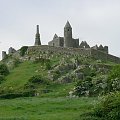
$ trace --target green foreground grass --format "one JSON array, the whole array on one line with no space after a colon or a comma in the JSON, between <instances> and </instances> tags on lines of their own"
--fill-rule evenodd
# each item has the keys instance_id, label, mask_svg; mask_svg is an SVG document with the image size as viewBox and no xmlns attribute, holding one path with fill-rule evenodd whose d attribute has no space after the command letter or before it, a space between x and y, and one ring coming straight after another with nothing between
<instances>
[{"instance_id":1,"label":"green foreground grass","mask_svg":"<svg viewBox=\"0 0 120 120\"><path fill-rule=\"evenodd\" d=\"M0 100L0 120L81 120L83 119L79 116L82 114L87 113L85 112L90 112L93 107L94 103L97 101L96 98L65 98L61 97L57 98L44 98L34 97L30 97L28 98L21 98L6 100Z\"/></svg>"}]
</instances>

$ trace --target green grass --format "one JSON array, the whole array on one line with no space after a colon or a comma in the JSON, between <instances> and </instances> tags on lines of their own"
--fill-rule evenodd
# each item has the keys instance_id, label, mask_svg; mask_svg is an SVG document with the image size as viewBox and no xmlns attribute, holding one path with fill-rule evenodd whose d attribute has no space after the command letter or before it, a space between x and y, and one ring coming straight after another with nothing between
<instances>
[{"instance_id":1,"label":"green grass","mask_svg":"<svg viewBox=\"0 0 120 120\"><path fill-rule=\"evenodd\" d=\"M63 97L53 98L46 98L32 97L30 98L20 98L8 100L0 100L0 120L82 120L82 116L81 118L80 115L86 112L90 112L93 107L95 101L96 103L96 98L67 98Z\"/></svg>"},{"instance_id":2,"label":"green grass","mask_svg":"<svg viewBox=\"0 0 120 120\"><path fill-rule=\"evenodd\" d=\"M40 74L43 76L46 76L46 71L44 71L44 68L42 68L40 63L26 62L19 64L19 66L12 70L8 76L7 75L6 80L5 82L1 84L0 89L4 89L6 91L10 89L12 87L13 90L16 91L23 89L24 84L26 84L30 78L31 77L35 75Z\"/></svg>"},{"instance_id":3,"label":"green grass","mask_svg":"<svg viewBox=\"0 0 120 120\"><path fill-rule=\"evenodd\" d=\"M52 84L46 87L46 89L51 90L51 92L44 94L41 95L41 97L48 97L53 98L60 97L64 97L69 95L69 91L73 90L74 86L75 83L71 83L67 84Z\"/></svg>"}]
</instances>

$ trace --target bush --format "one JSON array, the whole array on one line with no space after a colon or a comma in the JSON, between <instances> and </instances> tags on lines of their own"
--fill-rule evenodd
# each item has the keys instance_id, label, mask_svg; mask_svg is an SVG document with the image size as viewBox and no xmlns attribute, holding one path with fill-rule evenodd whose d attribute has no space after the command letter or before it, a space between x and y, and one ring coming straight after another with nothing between
<instances>
[{"instance_id":1,"label":"bush","mask_svg":"<svg viewBox=\"0 0 120 120\"><path fill-rule=\"evenodd\" d=\"M112 80L111 85L111 91L120 91L120 78L116 78Z\"/></svg>"},{"instance_id":2,"label":"bush","mask_svg":"<svg viewBox=\"0 0 120 120\"><path fill-rule=\"evenodd\" d=\"M108 80L106 75L104 75L97 77L93 78L89 76L87 76L84 80L78 81L75 87L75 95L82 96L96 96L105 94L109 92L110 92L110 86L112 86L111 83L108 83ZM120 86L118 87L116 88L118 89Z\"/></svg>"},{"instance_id":3,"label":"bush","mask_svg":"<svg viewBox=\"0 0 120 120\"><path fill-rule=\"evenodd\" d=\"M5 76L4 75L0 75L0 85L4 80L5 82Z\"/></svg>"},{"instance_id":4,"label":"bush","mask_svg":"<svg viewBox=\"0 0 120 120\"><path fill-rule=\"evenodd\" d=\"M0 64L0 74L3 75L8 75L9 73L9 71L6 65L4 64Z\"/></svg>"},{"instance_id":5,"label":"bush","mask_svg":"<svg viewBox=\"0 0 120 120\"><path fill-rule=\"evenodd\" d=\"M108 76L109 84L109 91L112 91L110 92L115 91L120 91L120 65L116 65L118 66L114 66L112 70L110 72Z\"/></svg>"},{"instance_id":6,"label":"bush","mask_svg":"<svg viewBox=\"0 0 120 120\"><path fill-rule=\"evenodd\" d=\"M14 67L16 67L21 63L19 59L14 59Z\"/></svg>"},{"instance_id":7,"label":"bush","mask_svg":"<svg viewBox=\"0 0 120 120\"><path fill-rule=\"evenodd\" d=\"M120 92L113 92L115 93L110 93L106 96L104 96L101 100L96 106L94 109L94 112L95 116L104 118L104 120L120 120Z\"/></svg>"},{"instance_id":8,"label":"bush","mask_svg":"<svg viewBox=\"0 0 120 120\"><path fill-rule=\"evenodd\" d=\"M83 72L85 76L89 76L91 73L91 69L88 67L86 67L82 69L81 72Z\"/></svg>"},{"instance_id":9,"label":"bush","mask_svg":"<svg viewBox=\"0 0 120 120\"><path fill-rule=\"evenodd\" d=\"M100 75L100 76L93 78L92 82L94 86L93 88L94 92L94 95L100 95L105 94L109 92L109 84L108 79L106 75Z\"/></svg>"},{"instance_id":10,"label":"bush","mask_svg":"<svg viewBox=\"0 0 120 120\"><path fill-rule=\"evenodd\" d=\"M0 98L5 99L11 99L21 97L30 97L35 96L35 91L33 90L28 90L30 91L26 91L19 93L8 93L0 95Z\"/></svg>"},{"instance_id":11,"label":"bush","mask_svg":"<svg viewBox=\"0 0 120 120\"><path fill-rule=\"evenodd\" d=\"M29 79L30 84L31 83L40 83L38 84L43 83L44 83L44 82L43 78L39 75L37 75L32 77Z\"/></svg>"},{"instance_id":12,"label":"bush","mask_svg":"<svg viewBox=\"0 0 120 120\"><path fill-rule=\"evenodd\" d=\"M46 69L49 70L51 69L51 65L50 62L46 62Z\"/></svg>"},{"instance_id":13,"label":"bush","mask_svg":"<svg viewBox=\"0 0 120 120\"><path fill-rule=\"evenodd\" d=\"M35 85L32 83L29 82L25 84L24 87L25 89L29 89L27 88L31 89L35 89Z\"/></svg>"},{"instance_id":14,"label":"bush","mask_svg":"<svg viewBox=\"0 0 120 120\"><path fill-rule=\"evenodd\" d=\"M40 84L48 84L48 81L45 79L40 76L42 75L36 75L32 77L28 80L29 84L37 84L35 83Z\"/></svg>"},{"instance_id":15,"label":"bush","mask_svg":"<svg viewBox=\"0 0 120 120\"><path fill-rule=\"evenodd\" d=\"M42 77L40 76L42 75L34 75L36 76L32 76L24 86L24 89L27 90L35 90L38 85L43 85L44 84L49 85L49 81L45 79Z\"/></svg>"},{"instance_id":16,"label":"bush","mask_svg":"<svg viewBox=\"0 0 120 120\"><path fill-rule=\"evenodd\" d=\"M24 56L28 48L28 46L24 46L20 48L20 55L23 56Z\"/></svg>"},{"instance_id":17,"label":"bush","mask_svg":"<svg viewBox=\"0 0 120 120\"><path fill-rule=\"evenodd\" d=\"M120 78L120 65L116 65L116 67L115 65L111 71L110 71L109 75L109 79L111 79Z\"/></svg>"},{"instance_id":18,"label":"bush","mask_svg":"<svg viewBox=\"0 0 120 120\"><path fill-rule=\"evenodd\" d=\"M88 76L84 79L86 80L80 81L78 81L75 88L75 95L80 96L91 96L92 94L92 86L93 86L92 82L92 78Z\"/></svg>"}]
</instances>

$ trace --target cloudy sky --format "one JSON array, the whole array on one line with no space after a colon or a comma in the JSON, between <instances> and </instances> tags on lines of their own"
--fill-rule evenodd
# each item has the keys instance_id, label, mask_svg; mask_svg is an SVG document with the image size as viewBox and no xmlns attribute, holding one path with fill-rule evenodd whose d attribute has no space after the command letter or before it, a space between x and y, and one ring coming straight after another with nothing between
<instances>
[{"instance_id":1,"label":"cloudy sky","mask_svg":"<svg viewBox=\"0 0 120 120\"><path fill-rule=\"evenodd\" d=\"M19 49L20 47L25 45L29 45L29 46L34 44L35 35L36 31L36 24L40 25L40 29L41 39L42 44L47 44L53 37L55 33L59 36L63 36L63 29L65 24L68 19L73 29L73 37L75 38L79 38L81 42L82 40L86 40L89 45L92 46L97 44L99 45L101 44L110 46L109 47L109 53L120 57L120 0L0 0L0 57L1 55L1 51L3 50L8 51L9 46L10 47L14 47L15 49Z\"/></svg>"}]
</instances>

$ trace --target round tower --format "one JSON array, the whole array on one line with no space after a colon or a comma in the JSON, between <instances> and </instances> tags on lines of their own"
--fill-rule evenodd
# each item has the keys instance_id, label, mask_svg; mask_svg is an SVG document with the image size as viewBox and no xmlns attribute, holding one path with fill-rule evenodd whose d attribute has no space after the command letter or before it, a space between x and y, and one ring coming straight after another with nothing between
<instances>
[{"instance_id":1,"label":"round tower","mask_svg":"<svg viewBox=\"0 0 120 120\"><path fill-rule=\"evenodd\" d=\"M67 20L67 22L64 28L64 47L73 47L73 43L72 40L73 42L72 37L72 28L69 22Z\"/></svg>"},{"instance_id":2,"label":"round tower","mask_svg":"<svg viewBox=\"0 0 120 120\"><path fill-rule=\"evenodd\" d=\"M37 25L37 29L35 37L35 45L34 43L35 46L40 45L41 45L40 37L39 30L39 25Z\"/></svg>"}]
</instances>

